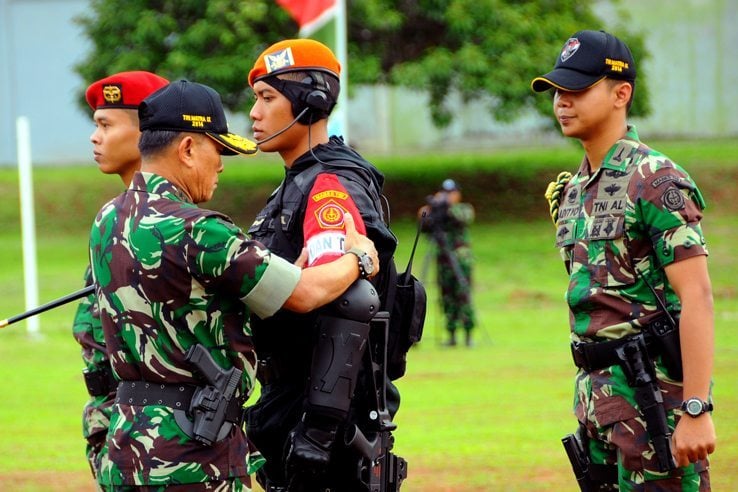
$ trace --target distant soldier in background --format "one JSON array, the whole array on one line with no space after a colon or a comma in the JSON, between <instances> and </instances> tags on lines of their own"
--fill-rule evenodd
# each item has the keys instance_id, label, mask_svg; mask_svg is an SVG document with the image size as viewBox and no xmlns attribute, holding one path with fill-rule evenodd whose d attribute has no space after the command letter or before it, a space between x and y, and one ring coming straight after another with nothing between
<instances>
[{"instance_id":1,"label":"distant soldier in background","mask_svg":"<svg viewBox=\"0 0 738 492\"><path fill-rule=\"evenodd\" d=\"M469 238L468 226L474 221L475 211L471 204L462 202L461 188L453 179L445 179L439 191L427 198L427 204L420 208L419 214L422 218L422 230L430 235L436 248L437 275L448 335L447 346L457 346L456 330L460 328L465 331L465 342L467 346L472 346L472 331L475 325L475 315L471 299L471 278L473 259Z\"/></svg>"},{"instance_id":2,"label":"distant soldier in background","mask_svg":"<svg viewBox=\"0 0 738 492\"><path fill-rule=\"evenodd\" d=\"M141 158L138 145L140 135L137 108L141 101L156 90L169 83L166 79L145 71L131 71L114 74L92 83L86 90L85 99L93 111L94 130L90 137L93 147L93 155L102 173L119 175L125 186L129 185L133 174L141 167ZM83 435L87 441L87 456L94 478L98 478L101 460L105 452L104 445L110 418L111 407L115 398L116 385L105 349L105 344L95 296L91 294L80 302L73 321L73 335L82 347L82 356L85 364L84 377L90 398L84 407L83 416ZM85 274L85 285L89 286L93 282L89 266Z\"/></svg>"}]
</instances>

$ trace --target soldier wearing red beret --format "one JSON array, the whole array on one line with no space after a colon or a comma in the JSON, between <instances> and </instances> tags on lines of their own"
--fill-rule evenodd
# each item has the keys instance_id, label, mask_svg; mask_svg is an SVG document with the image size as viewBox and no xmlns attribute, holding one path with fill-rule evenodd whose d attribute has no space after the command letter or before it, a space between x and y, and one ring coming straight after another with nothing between
<instances>
[{"instance_id":1,"label":"soldier wearing red beret","mask_svg":"<svg viewBox=\"0 0 738 492\"><path fill-rule=\"evenodd\" d=\"M129 185L133 175L141 166L141 156L137 147L140 135L137 109L140 102L155 91L168 84L168 80L147 71L126 71L109 76L92 83L86 90L85 99L93 111L95 129L90 137L93 147L93 155L103 173L119 175L125 186ZM95 296L91 295L80 302L73 323L73 335L82 348L82 356L85 364L84 378L90 397L83 410L83 435L87 441L87 457L93 474L98 481L101 461L105 454L104 442L109 425L111 408L115 399L116 385L105 348L105 344ZM92 279L89 267L85 274L85 285L91 285Z\"/></svg>"}]
</instances>

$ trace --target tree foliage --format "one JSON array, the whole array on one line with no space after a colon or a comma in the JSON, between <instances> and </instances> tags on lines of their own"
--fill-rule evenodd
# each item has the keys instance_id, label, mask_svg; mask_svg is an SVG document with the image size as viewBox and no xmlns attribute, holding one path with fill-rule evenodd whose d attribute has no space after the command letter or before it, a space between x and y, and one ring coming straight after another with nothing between
<instances>
[{"instance_id":1,"label":"tree foliage","mask_svg":"<svg viewBox=\"0 0 738 492\"><path fill-rule=\"evenodd\" d=\"M575 0L347 0L349 71L351 84L387 83L429 91L432 118L439 127L450 124L455 112L451 96L458 93L464 101L483 100L495 119L512 122L521 111L531 107L546 115L551 115L550 99L532 93L529 81L551 69L566 37L581 29L601 29L605 24L592 10L592 3ZM250 93L247 89L246 76L256 57L268 45L280 39L297 36L297 26L287 13L271 0L92 0L90 13L78 19L93 46L85 61L75 67L86 84L120 70L147 69L171 79L183 77L213 86L220 92L227 107L236 111L246 110ZM639 82L632 114L638 116L649 114L648 96L643 79L642 62L647 55L642 36L621 25L613 27L610 23L608 29L629 43L639 67ZM616 17L627 20L626 13L618 12Z\"/></svg>"}]
</instances>

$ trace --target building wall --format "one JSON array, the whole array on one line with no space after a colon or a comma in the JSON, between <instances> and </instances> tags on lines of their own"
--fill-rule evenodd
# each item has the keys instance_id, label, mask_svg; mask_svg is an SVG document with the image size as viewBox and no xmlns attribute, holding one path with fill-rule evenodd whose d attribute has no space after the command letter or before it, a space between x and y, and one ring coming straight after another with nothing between
<instances>
[{"instance_id":1,"label":"building wall","mask_svg":"<svg viewBox=\"0 0 738 492\"><path fill-rule=\"evenodd\" d=\"M72 20L77 15L84 11L88 2L84 0L0 0L0 163L12 163L16 161L15 121L18 116L27 116L30 121L33 162L55 163L86 160L90 157L88 137L92 130L90 116L79 109L73 100L83 81L73 72L73 65L83 58L89 44Z\"/></svg>"},{"instance_id":2,"label":"building wall","mask_svg":"<svg viewBox=\"0 0 738 492\"><path fill-rule=\"evenodd\" d=\"M90 115L77 106L74 99L84 84L73 70L73 65L83 59L90 44L72 19L87 9L88 0L0 0L0 165L13 165L16 159L15 120L19 115L30 118L33 162L41 164L54 164L91 162L89 136L92 130ZM637 123L642 136L669 136L727 137L738 135L738 67L730 51L738 44L738 30L731 28L738 23L738 2L732 0L622 0L631 13L635 27L646 31L646 43L653 56L641 64L648 73L653 115ZM514 125L501 124L491 119L483 101L465 105L460 100L453 103L461 112L449 127L440 130L432 125L427 107L427 95L408 90L384 87L360 87L350 102L349 120L351 141L363 151L384 153L422 148L428 149L463 148L523 144L539 141L560 140L556 132L546 132L551 124L535 114L524 114ZM605 2L598 2L599 13L613 26L619 21ZM234 118L234 128L249 128L244 114Z\"/></svg>"}]
</instances>

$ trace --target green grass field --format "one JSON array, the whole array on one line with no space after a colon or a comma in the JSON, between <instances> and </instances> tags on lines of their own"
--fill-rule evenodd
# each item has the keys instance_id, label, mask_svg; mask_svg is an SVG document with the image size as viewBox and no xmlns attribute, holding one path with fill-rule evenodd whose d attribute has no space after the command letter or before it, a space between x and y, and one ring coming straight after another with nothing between
<instances>
[{"instance_id":1,"label":"green grass field","mask_svg":"<svg viewBox=\"0 0 738 492\"><path fill-rule=\"evenodd\" d=\"M460 491L573 491L577 488L559 438L576 428L571 411L573 366L569 357L567 315L563 300L567 278L553 244L553 227L543 216L537 221L501 221L476 224L471 233L477 263L474 275L474 298L480 320L474 347L442 348L443 337L432 268L424 266L428 243L421 239L414 270L426 279L430 298L424 341L409 354L408 374L398 382L404 400L397 416L396 452L409 462L410 475L401 490L409 492ZM0 331L0 491L94 491L85 458L80 430L81 410L87 395L82 384L80 350L70 333L75 304L40 315L42 337L29 338L24 321ZM738 430L734 424L738 406L738 334L734 328L738 322L738 259L734 246L738 241L738 217L734 204L735 183L727 187L716 178L704 227L708 239L716 309L715 418L719 445L712 459L713 490L735 490L734 477L738 476ZM66 228L70 215L87 214L94 199L86 196L78 209L44 207L38 229L38 263L41 303L79 289L86 262L85 218L75 217ZM11 219L0 222L0 319L24 311L20 228ZM54 193L69 193L64 187L89 187L89 169L82 171L41 170L38 174L37 202L54 203ZM18 212L12 172L1 171L0 189L10 196L0 213L0 218L15 218ZM405 261L412 243L413 225L402 221L392 224L400 239L399 264ZM115 182L99 178L100 188L87 195L114 193ZM726 151L717 151L709 161L718 165L730 159ZM701 155L690 146L674 144L675 151L690 155ZM265 180L279 179L281 172L268 171ZM77 174L84 185L67 180ZM729 169L734 176L738 162ZM475 206L484 207L481 197Z\"/></svg>"},{"instance_id":2,"label":"green grass field","mask_svg":"<svg viewBox=\"0 0 738 492\"><path fill-rule=\"evenodd\" d=\"M569 411L572 395L572 370L567 343L566 312L563 306L564 273L551 244L552 225L544 221L531 223L479 225L472 230L477 266L475 273L475 300L480 320L474 348L443 349L435 289L429 281L429 315L423 342L409 354L408 374L398 382L404 401L397 417L396 452L409 461L410 474L403 491L554 491L577 490L558 439L575 427ZM0 331L0 430L0 490L41 491L92 490L79 431L81 408L85 400L79 351L69 332L74 306L68 306L40 315L42 338L30 339L23 322ZM733 328L738 318L734 279L738 277L738 262L732 251L738 223L734 217L721 217L705 223L712 245L711 267L715 284L717 319L717 354L715 380L716 422L720 443L713 457L713 481L716 490L730 490L737 471L738 446L734 418L738 403L735 381L738 375L738 336ZM85 260L85 237L79 234L46 236L41 230L39 256L42 300L55 298L78 288ZM0 314L11 315L23 310L21 252L17 233L0 235ZM403 249L398 257L406 259L412 232L410 224L399 226ZM427 242L421 241L416 270L422 273Z\"/></svg>"}]
</instances>

